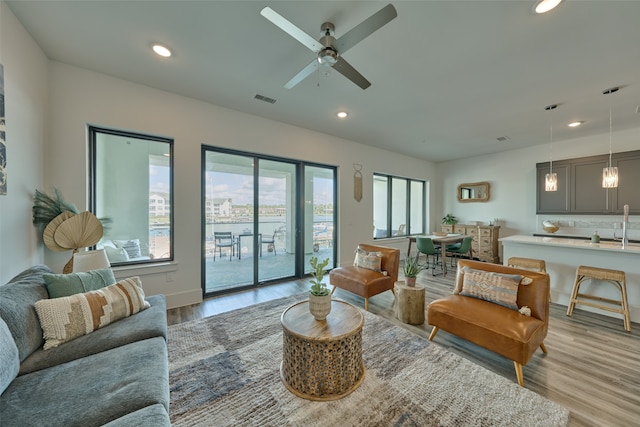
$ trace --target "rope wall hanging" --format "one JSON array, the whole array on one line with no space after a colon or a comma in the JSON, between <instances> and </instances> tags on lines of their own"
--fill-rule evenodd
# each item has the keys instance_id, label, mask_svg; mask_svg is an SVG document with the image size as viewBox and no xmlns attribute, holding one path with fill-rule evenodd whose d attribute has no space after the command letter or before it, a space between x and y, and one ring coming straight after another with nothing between
<instances>
[{"instance_id":1,"label":"rope wall hanging","mask_svg":"<svg viewBox=\"0 0 640 427\"><path fill-rule=\"evenodd\" d=\"M362 175L361 171L362 169L362 165L358 164L353 164L354 170L355 168L354 177L354 199L359 202L361 201L362 197Z\"/></svg>"}]
</instances>

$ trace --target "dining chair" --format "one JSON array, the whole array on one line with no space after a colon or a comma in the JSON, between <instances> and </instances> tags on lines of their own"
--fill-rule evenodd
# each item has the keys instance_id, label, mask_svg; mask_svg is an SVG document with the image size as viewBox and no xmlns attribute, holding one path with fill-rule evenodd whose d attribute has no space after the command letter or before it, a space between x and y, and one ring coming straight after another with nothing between
<instances>
[{"instance_id":1,"label":"dining chair","mask_svg":"<svg viewBox=\"0 0 640 427\"><path fill-rule=\"evenodd\" d=\"M451 254L451 266L454 267L454 259L456 259L456 266L457 264L457 259L462 258L463 255L467 255L471 260L472 256L471 252L472 248L472 244L473 236L468 236L470 237L465 237L461 243L458 247L453 246L447 246L446 248L447 252Z\"/></svg>"},{"instance_id":2,"label":"dining chair","mask_svg":"<svg viewBox=\"0 0 640 427\"><path fill-rule=\"evenodd\" d=\"M228 248L230 262L235 253L235 247L236 243L231 232L214 232L214 238L215 246L213 256L215 262L216 250L220 259L222 256L222 248Z\"/></svg>"},{"instance_id":3,"label":"dining chair","mask_svg":"<svg viewBox=\"0 0 640 427\"><path fill-rule=\"evenodd\" d=\"M426 254L426 264L425 268L429 268L430 264L432 271L432 275L435 276L435 267L437 266L439 257L441 252L441 248L435 246L432 239L428 237L420 236L416 236L416 246L418 250L416 257L419 257L420 253ZM433 257L433 262L431 265L428 257Z\"/></svg>"}]
</instances>

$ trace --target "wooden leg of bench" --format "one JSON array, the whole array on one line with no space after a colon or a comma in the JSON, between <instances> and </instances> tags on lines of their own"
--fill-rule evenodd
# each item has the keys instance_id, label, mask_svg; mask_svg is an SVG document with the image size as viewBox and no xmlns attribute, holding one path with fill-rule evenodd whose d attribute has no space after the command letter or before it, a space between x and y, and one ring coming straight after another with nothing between
<instances>
[{"instance_id":1,"label":"wooden leg of bench","mask_svg":"<svg viewBox=\"0 0 640 427\"><path fill-rule=\"evenodd\" d=\"M519 363L514 361L514 365L516 373L517 379L518 384L523 387L524 387L524 383L523 370L522 365Z\"/></svg>"},{"instance_id":2,"label":"wooden leg of bench","mask_svg":"<svg viewBox=\"0 0 640 427\"><path fill-rule=\"evenodd\" d=\"M332 296L336 288L336 286L334 285L331 291L331 294Z\"/></svg>"},{"instance_id":3,"label":"wooden leg of bench","mask_svg":"<svg viewBox=\"0 0 640 427\"><path fill-rule=\"evenodd\" d=\"M433 340L433 339L437 333L439 329L438 327L434 326L428 338L430 341Z\"/></svg>"},{"instance_id":4,"label":"wooden leg of bench","mask_svg":"<svg viewBox=\"0 0 640 427\"><path fill-rule=\"evenodd\" d=\"M544 342L540 344L540 347L541 349L545 354L548 353L547 350L546 346L545 346Z\"/></svg>"},{"instance_id":5,"label":"wooden leg of bench","mask_svg":"<svg viewBox=\"0 0 640 427\"><path fill-rule=\"evenodd\" d=\"M369 299L367 298L365 298L365 310L368 311L369 301Z\"/></svg>"}]
</instances>

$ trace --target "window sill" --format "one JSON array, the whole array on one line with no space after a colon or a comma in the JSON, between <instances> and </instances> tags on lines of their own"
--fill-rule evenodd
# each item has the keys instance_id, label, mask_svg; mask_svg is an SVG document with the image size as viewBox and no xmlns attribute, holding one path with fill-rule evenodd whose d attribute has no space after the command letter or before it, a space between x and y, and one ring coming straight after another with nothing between
<instances>
[{"instance_id":1,"label":"window sill","mask_svg":"<svg viewBox=\"0 0 640 427\"><path fill-rule=\"evenodd\" d=\"M112 269L116 278L119 279L134 276L141 276L171 272L175 272L178 268L178 264L174 262L168 262L164 263L155 263L132 265L113 267Z\"/></svg>"}]
</instances>

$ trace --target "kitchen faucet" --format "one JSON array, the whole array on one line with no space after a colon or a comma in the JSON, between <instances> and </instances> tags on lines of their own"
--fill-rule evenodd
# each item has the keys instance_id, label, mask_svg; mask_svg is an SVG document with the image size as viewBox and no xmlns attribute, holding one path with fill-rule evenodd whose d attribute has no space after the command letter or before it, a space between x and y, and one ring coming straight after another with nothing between
<instances>
[{"instance_id":1,"label":"kitchen faucet","mask_svg":"<svg viewBox=\"0 0 640 427\"><path fill-rule=\"evenodd\" d=\"M614 240L620 240L622 249L626 249L629 243L628 240L628 232L627 234L629 222L628 216L629 214L629 205L625 204L623 208L623 213L622 234L622 238L618 239L615 234L615 227L614 230Z\"/></svg>"}]
</instances>

